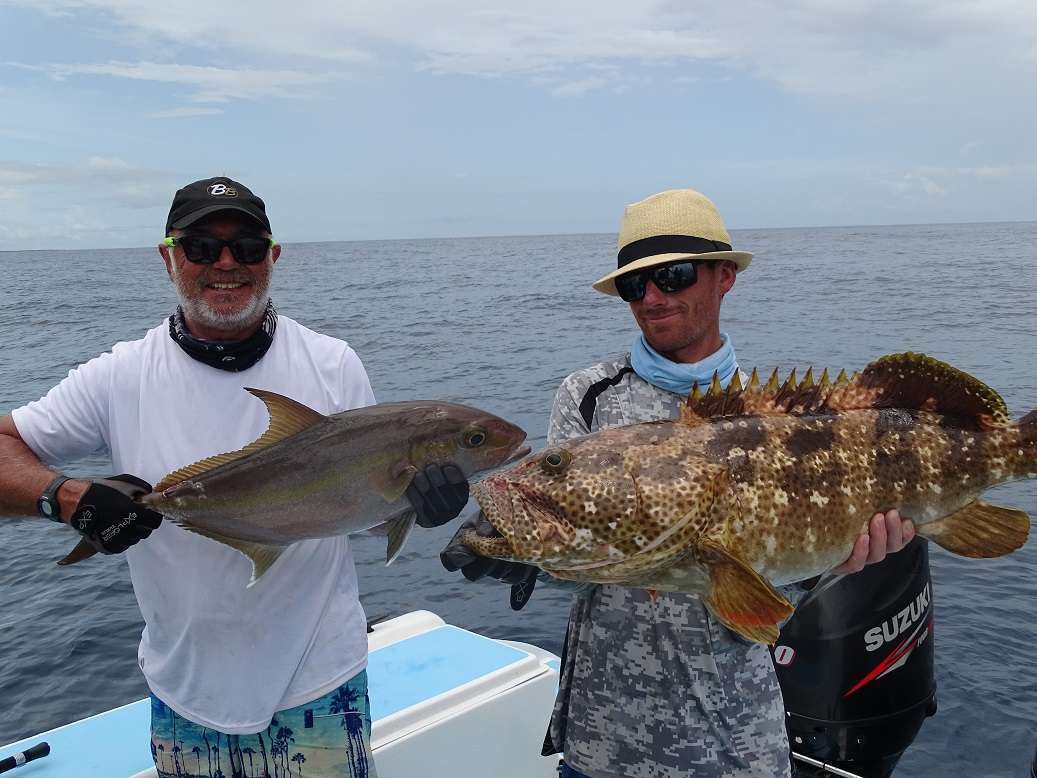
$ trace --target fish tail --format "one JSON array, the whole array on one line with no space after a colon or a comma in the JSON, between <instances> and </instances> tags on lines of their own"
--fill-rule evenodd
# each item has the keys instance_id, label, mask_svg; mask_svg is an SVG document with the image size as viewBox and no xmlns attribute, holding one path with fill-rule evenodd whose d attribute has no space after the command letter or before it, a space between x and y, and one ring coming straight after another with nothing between
<instances>
[{"instance_id":1,"label":"fish tail","mask_svg":"<svg viewBox=\"0 0 1037 778\"><path fill-rule=\"evenodd\" d=\"M1012 425L1014 434L1009 440L1012 444L1007 447L1008 457L1013 478L1019 478L1032 477L1037 470L1037 408L1021 418Z\"/></svg>"},{"instance_id":2,"label":"fish tail","mask_svg":"<svg viewBox=\"0 0 1037 778\"><path fill-rule=\"evenodd\" d=\"M1037 408L1025 416L1020 419L1018 423L1021 431L1023 440L1037 445Z\"/></svg>"},{"instance_id":3,"label":"fish tail","mask_svg":"<svg viewBox=\"0 0 1037 778\"><path fill-rule=\"evenodd\" d=\"M1025 471L1032 473L1037 466L1037 408L1020 419L1017 424L1025 453L1021 452L1023 460L1022 464Z\"/></svg>"}]
</instances>

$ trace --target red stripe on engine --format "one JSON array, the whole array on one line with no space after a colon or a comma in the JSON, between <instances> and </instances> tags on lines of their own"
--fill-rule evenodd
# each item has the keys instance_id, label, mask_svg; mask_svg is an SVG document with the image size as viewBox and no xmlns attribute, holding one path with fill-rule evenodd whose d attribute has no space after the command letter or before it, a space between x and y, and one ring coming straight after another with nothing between
<instances>
[{"instance_id":1,"label":"red stripe on engine","mask_svg":"<svg viewBox=\"0 0 1037 778\"><path fill-rule=\"evenodd\" d=\"M843 695L844 700L874 680L912 650L917 644L917 638L923 626L931 625L932 620L922 620L916 627L913 633L896 647L886 658L863 678Z\"/></svg>"}]
</instances>

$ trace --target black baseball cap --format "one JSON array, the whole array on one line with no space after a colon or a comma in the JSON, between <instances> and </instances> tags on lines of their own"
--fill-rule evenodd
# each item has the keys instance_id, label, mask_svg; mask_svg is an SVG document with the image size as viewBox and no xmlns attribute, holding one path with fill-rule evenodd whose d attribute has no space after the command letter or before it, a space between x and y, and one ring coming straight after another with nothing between
<instances>
[{"instance_id":1,"label":"black baseball cap","mask_svg":"<svg viewBox=\"0 0 1037 778\"><path fill-rule=\"evenodd\" d=\"M167 237L173 229L181 229L208 215L219 211L230 210L241 212L251 217L262 226L267 233L272 233L269 221L266 214L264 202L243 185L226 177L214 177L193 182L178 190L175 195L167 219L165 233Z\"/></svg>"}]
</instances>

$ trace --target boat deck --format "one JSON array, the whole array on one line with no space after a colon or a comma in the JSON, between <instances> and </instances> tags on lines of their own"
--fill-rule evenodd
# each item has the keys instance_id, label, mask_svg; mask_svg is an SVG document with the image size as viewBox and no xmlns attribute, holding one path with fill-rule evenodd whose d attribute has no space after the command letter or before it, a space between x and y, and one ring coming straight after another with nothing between
<instances>
[{"instance_id":1,"label":"boat deck","mask_svg":"<svg viewBox=\"0 0 1037 778\"><path fill-rule=\"evenodd\" d=\"M420 765L420 774L457 774L459 753L472 749L471 733L478 730L486 753L492 754L495 776L523 778L552 774L553 761L538 756L556 685L557 658L532 646L501 642L444 623L434 614L418 611L378 625L369 637L370 652L368 670L373 723L372 744L381 778L419 774L410 770ZM0 759L45 741L51 746L51 755L17 768L17 778L117 778L154 774L150 745L150 702L145 699L0 747ZM435 766L438 759L445 759L440 773ZM495 720L500 733L497 740L493 738Z\"/></svg>"}]
</instances>

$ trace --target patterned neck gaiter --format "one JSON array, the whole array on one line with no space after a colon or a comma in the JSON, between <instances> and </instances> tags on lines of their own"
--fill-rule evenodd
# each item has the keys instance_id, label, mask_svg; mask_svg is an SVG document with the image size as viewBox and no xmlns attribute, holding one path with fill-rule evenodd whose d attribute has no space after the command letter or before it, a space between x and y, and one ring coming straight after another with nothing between
<instances>
[{"instance_id":1,"label":"patterned neck gaiter","mask_svg":"<svg viewBox=\"0 0 1037 778\"><path fill-rule=\"evenodd\" d=\"M170 336L186 354L198 361L217 369L233 372L244 371L258 362L265 354L272 343L277 323L277 314L272 302L268 301L262 324L258 330L249 337L240 341L213 341L196 338L189 333L184 318L182 308L178 306L175 313L168 318Z\"/></svg>"}]
</instances>

